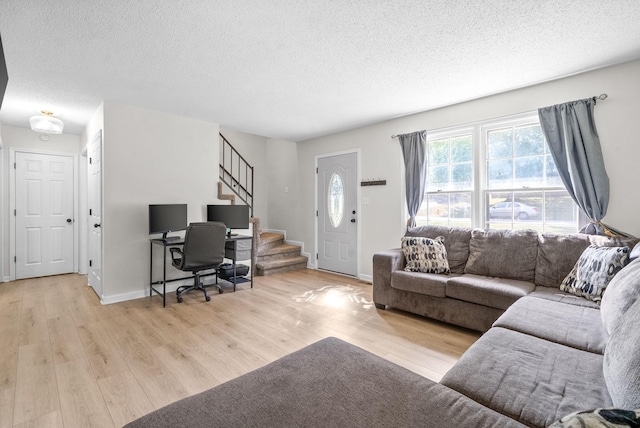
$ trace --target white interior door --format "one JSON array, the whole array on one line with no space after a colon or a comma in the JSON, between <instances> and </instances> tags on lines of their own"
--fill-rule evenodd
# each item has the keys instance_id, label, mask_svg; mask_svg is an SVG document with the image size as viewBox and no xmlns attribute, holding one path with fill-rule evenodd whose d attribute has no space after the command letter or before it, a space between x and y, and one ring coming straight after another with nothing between
<instances>
[{"instance_id":1,"label":"white interior door","mask_svg":"<svg viewBox=\"0 0 640 428\"><path fill-rule=\"evenodd\" d=\"M354 276L357 274L357 153L348 153L346 154L318 158L318 187L317 191L318 223L318 251L317 256L318 268Z\"/></svg>"},{"instance_id":2,"label":"white interior door","mask_svg":"<svg viewBox=\"0 0 640 428\"><path fill-rule=\"evenodd\" d=\"M16 279L62 274L73 272L74 264L74 228L73 224L74 204L74 156L16 152L15 157L15 237L15 255Z\"/></svg>"},{"instance_id":3,"label":"white interior door","mask_svg":"<svg viewBox=\"0 0 640 428\"><path fill-rule=\"evenodd\" d=\"M88 283L92 287L99 297L102 297L102 239L101 235L102 227L102 221L101 217L102 207L102 188L101 167L102 141L100 131L89 145L87 150L88 158L88 206L89 210L88 223L88 257L89 261L88 272Z\"/></svg>"}]
</instances>

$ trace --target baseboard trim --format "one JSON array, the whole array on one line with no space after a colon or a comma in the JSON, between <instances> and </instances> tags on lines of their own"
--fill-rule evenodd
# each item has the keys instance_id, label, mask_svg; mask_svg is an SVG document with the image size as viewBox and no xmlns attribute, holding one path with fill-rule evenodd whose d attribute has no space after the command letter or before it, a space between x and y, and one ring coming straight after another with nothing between
<instances>
[{"instance_id":1,"label":"baseboard trim","mask_svg":"<svg viewBox=\"0 0 640 428\"><path fill-rule=\"evenodd\" d=\"M148 285L144 290L139 290L108 296L101 296L101 304L106 305L116 303L148 297L150 295ZM178 281L167 284L165 294L167 299L175 297L173 294L180 285L190 285L193 281L186 281ZM158 295L154 293L154 297L161 303L162 296Z\"/></svg>"}]
</instances>

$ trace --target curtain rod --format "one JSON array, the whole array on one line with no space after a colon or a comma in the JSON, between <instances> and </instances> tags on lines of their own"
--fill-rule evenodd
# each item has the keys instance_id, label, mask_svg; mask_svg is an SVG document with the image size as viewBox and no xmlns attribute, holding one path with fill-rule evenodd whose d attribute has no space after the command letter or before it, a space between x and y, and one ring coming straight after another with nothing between
<instances>
[{"instance_id":1,"label":"curtain rod","mask_svg":"<svg viewBox=\"0 0 640 428\"><path fill-rule=\"evenodd\" d=\"M606 100L604 99L608 98L608 94L604 93L603 93L598 96L593 96L592 98L594 101L599 100ZM395 134L390 137L393 139L394 139L398 138L401 134Z\"/></svg>"}]
</instances>

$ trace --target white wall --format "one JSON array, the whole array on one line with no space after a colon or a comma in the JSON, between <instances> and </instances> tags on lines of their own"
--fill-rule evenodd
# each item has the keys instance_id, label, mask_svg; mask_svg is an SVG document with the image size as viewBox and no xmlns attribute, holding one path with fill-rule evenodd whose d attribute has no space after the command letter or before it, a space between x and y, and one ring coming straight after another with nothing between
<instances>
[{"instance_id":1,"label":"white wall","mask_svg":"<svg viewBox=\"0 0 640 428\"><path fill-rule=\"evenodd\" d=\"M206 122L109 102L104 102L103 167L103 276L102 280L104 301L109 302L139 297L148 290L149 276L148 204L173 203L188 203L188 222L201 221L206 218L205 205L217 202L218 154L218 124Z\"/></svg>"},{"instance_id":2,"label":"white wall","mask_svg":"<svg viewBox=\"0 0 640 428\"><path fill-rule=\"evenodd\" d=\"M269 215L268 228L275 230L282 230L286 232L288 241L292 239L290 232L297 222L291 222L290 218L297 218L299 214L298 208L299 178L296 143L284 140L270 139L267 143L267 157L268 173L266 179L268 183L268 199Z\"/></svg>"},{"instance_id":3,"label":"white wall","mask_svg":"<svg viewBox=\"0 0 640 428\"><path fill-rule=\"evenodd\" d=\"M49 135L49 141L43 141L39 138L41 134L33 131L27 128L16 127L3 124L0 130L2 134L3 170L2 180L3 206L4 211L2 220L3 262L4 271L2 277L6 279L9 275L10 269L10 263L14 262L9 260L10 250L10 221L11 217L9 212L10 202L10 182L9 177L14 168L11 164L12 160L10 155L11 149L25 149L31 151L39 151L50 153L78 154L80 150L80 137L76 135L65 134L53 135ZM75 245L80 245L78 240Z\"/></svg>"},{"instance_id":4,"label":"white wall","mask_svg":"<svg viewBox=\"0 0 640 428\"><path fill-rule=\"evenodd\" d=\"M640 225L636 215L640 210L640 194L633 189L640 179L638 134L640 136L640 60L627 63L456 105L400 118L337 134L297 143L298 172L297 209L290 212L282 210L280 220L286 224L290 239L304 242L308 250L315 248L314 227L314 157L321 154L356 148L361 150L361 179L380 178L388 180L386 186L361 187L363 198L369 198L369 204L360 207L361 230L360 277L370 279L372 272L372 255L378 251L399 246L399 239L403 232L406 212L404 197L403 169L399 144L391 135L411 132L423 129L432 130L536 110L541 107L606 93L610 96L596 106L596 124L600 135L604 157L611 183L611 194L608 214L603 221L616 228L640 237Z\"/></svg>"}]
</instances>

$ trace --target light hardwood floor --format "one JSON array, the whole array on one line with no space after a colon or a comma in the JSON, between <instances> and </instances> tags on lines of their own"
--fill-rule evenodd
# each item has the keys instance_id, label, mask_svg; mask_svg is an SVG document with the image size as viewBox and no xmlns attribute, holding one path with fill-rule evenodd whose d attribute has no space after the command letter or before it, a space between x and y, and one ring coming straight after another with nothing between
<instances>
[{"instance_id":1,"label":"light hardwood floor","mask_svg":"<svg viewBox=\"0 0 640 428\"><path fill-rule=\"evenodd\" d=\"M177 305L174 295L168 296L168 305L163 309L159 296L103 306L82 275L66 275L0 283L0 427L118 427L149 412L182 398L205 390L257 368L325 337L335 336L436 381L454 364L462 353L479 337L478 333L392 310L380 311L372 305L372 285L351 278L312 270L305 270L254 279L254 289L242 284L234 294L231 289L220 295L213 291L211 302L205 302L202 293L188 292L183 303Z\"/></svg>"}]
</instances>

